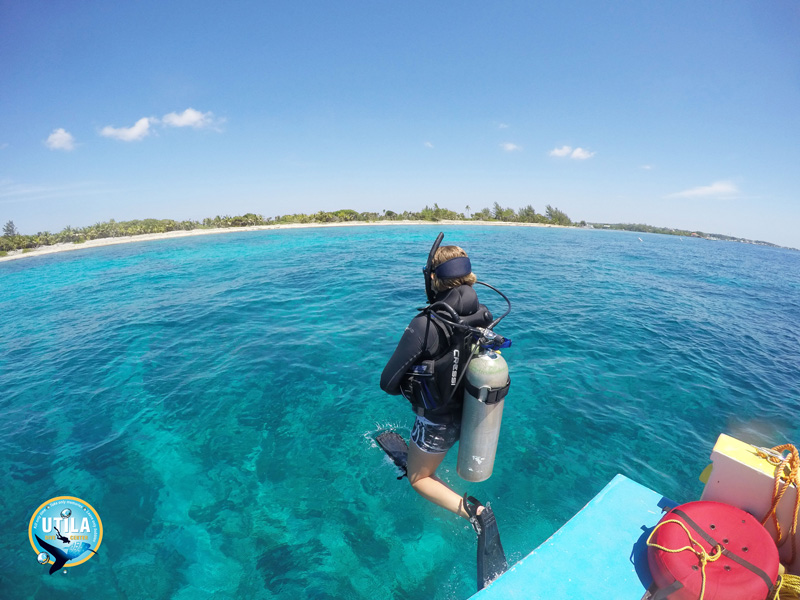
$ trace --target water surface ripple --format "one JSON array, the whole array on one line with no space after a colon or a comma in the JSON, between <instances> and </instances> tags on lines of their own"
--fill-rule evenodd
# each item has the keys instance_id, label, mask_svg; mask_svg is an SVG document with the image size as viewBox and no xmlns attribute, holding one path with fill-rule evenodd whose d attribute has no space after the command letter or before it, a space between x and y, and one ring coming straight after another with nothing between
<instances>
[{"instance_id":1,"label":"water surface ripple","mask_svg":"<svg viewBox=\"0 0 800 600\"><path fill-rule=\"evenodd\" d=\"M432 227L360 227L237 233L107 247L0 264L0 507L8 525L0 554L0 584L4 598L46 598L68 593L87 599L363 598L462 599L475 592L474 535L467 524L418 498L371 441L378 430L391 426L407 436L413 417L402 399L385 396L377 380L405 325L424 300L420 269L437 230ZM515 341L506 353L512 375L495 471L489 482L468 485L455 475L455 453L439 472L454 488L493 502L510 561L519 560L545 539L619 472L681 502L697 498L702 486L697 480L718 434L724 431L756 444L800 443L797 415L800 399L800 253L772 248L663 236L566 229L447 226L445 241L467 247L477 276L501 289L513 300L514 310L498 329ZM55 495L75 495L93 504L104 520L105 536L97 557L63 575L47 576L27 542L27 523L38 504ZM483 301L498 312L504 306L490 291L478 289Z\"/></svg>"}]
</instances>

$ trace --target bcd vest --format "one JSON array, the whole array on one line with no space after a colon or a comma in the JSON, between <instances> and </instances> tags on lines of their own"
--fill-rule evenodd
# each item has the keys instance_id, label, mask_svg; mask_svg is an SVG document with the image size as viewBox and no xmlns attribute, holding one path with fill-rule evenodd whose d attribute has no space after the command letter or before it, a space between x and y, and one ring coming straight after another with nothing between
<instances>
[{"instance_id":1,"label":"bcd vest","mask_svg":"<svg viewBox=\"0 0 800 600\"><path fill-rule=\"evenodd\" d=\"M470 334L465 330L453 327L437 317L437 313L430 311L428 315L428 327L436 327L441 339L445 339L445 343L440 345L443 349L430 359L424 360L412 366L401 384L401 391L404 397L409 400L417 413L431 416L452 414L460 410L463 403L464 380L462 373L468 361ZM462 319L467 324L474 326L488 325L484 306L478 312ZM443 314L444 319L450 319L449 315Z\"/></svg>"}]
</instances>

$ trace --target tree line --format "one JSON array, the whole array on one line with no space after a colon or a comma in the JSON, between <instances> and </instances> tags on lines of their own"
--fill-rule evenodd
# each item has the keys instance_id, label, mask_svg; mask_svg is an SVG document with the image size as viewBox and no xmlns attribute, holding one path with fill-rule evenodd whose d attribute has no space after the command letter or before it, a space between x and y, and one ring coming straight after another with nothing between
<instances>
[{"instance_id":1,"label":"tree line","mask_svg":"<svg viewBox=\"0 0 800 600\"><path fill-rule=\"evenodd\" d=\"M709 240L722 241L729 241L775 247L781 248L782 246L765 241L754 240L721 234L707 233L697 230L693 231L680 229L661 227L657 227L644 224L590 224L594 227L601 227L605 229L609 229L669 235L689 237L697 237Z\"/></svg>"},{"instance_id":2,"label":"tree line","mask_svg":"<svg viewBox=\"0 0 800 600\"><path fill-rule=\"evenodd\" d=\"M45 231L30 235L21 235L12 220L5 224L0 242L0 257L14 250L29 251L36 248L62 243L79 244L89 240L198 229L227 228L268 225L361 222L394 221L440 221L444 220L463 221L492 221L538 223L568 226L573 224L569 217L562 211L547 204L544 214L538 213L529 205L518 210L503 207L496 201L492 208L484 208L473 213L468 205L462 213L439 207L437 203L431 208L427 206L419 212L405 211L400 213L389 210L378 212L360 212L348 209L343 209L331 212L321 211L311 214L292 214L270 217L249 213L239 216L218 216L200 221L193 220L151 219L124 221L111 220L80 228L66 227L57 234Z\"/></svg>"}]
</instances>

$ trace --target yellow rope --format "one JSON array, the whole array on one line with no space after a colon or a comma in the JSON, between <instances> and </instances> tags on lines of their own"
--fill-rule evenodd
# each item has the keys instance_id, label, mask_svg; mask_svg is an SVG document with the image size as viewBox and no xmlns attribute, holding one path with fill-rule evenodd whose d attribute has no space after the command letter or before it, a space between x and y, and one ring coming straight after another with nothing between
<instances>
[{"instance_id":1,"label":"yellow rope","mask_svg":"<svg viewBox=\"0 0 800 600\"><path fill-rule=\"evenodd\" d=\"M778 584L776 588L776 592L773 598L783 600L796 600L800 599L800 576L787 574L785 574L779 577Z\"/></svg>"},{"instance_id":2,"label":"yellow rope","mask_svg":"<svg viewBox=\"0 0 800 600\"><path fill-rule=\"evenodd\" d=\"M703 600L704 596L706 580L705 566L709 562L714 562L722 556L723 547L719 544L713 547L709 553L695 540L683 522L674 519L670 519L659 523L653 530L647 540L647 545L658 549L668 553L678 553L684 551L689 551L695 554L698 558L700 562L701 578L701 588L699 600ZM677 549L669 549L651 541L654 534L661 526L669 523L673 523L678 525L684 530L691 544Z\"/></svg>"},{"instance_id":3,"label":"yellow rope","mask_svg":"<svg viewBox=\"0 0 800 600\"><path fill-rule=\"evenodd\" d=\"M782 538L781 527L777 517L777 509L780 502L789 486L794 484L796 488L800 488L800 482L797 477L800 472L800 455L794 445L788 444L773 447L769 452L759 452L759 455L767 459L770 463L777 465L775 473L772 505L760 524L765 525L771 516L777 532L776 544L780 545ZM788 564L793 564L796 554L796 535L798 520L798 512L800 508L800 490L797 490L792 523L790 530L791 542L791 553ZM786 482L781 489L781 482L783 478ZM784 457L783 452L789 452Z\"/></svg>"}]
</instances>

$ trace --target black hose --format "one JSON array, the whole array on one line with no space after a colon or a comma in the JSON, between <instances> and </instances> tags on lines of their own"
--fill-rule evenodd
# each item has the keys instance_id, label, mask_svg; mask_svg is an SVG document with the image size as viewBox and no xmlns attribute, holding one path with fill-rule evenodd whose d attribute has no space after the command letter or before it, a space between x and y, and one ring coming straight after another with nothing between
<instances>
[{"instance_id":1,"label":"black hose","mask_svg":"<svg viewBox=\"0 0 800 600\"><path fill-rule=\"evenodd\" d=\"M492 290L501 296L507 302L508 308L505 313L496 319L489 325L488 324L487 329L491 330L505 317L511 312L511 303L507 296L501 292L496 288L486 283L480 281L476 281L476 283L480 284Z\"/></svg>"}]
</instances>

